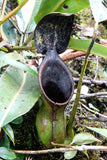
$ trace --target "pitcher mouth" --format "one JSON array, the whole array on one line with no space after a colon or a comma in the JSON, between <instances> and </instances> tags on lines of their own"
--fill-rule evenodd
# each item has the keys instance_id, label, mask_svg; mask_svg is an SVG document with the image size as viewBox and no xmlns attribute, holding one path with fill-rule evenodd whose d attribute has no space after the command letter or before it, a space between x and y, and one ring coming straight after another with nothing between
<instances>
[{"instance_id":1,"label":"pitcher mouth","mask_svg":"<svg viewBox=\"0 0 107 160\"><path fill-rule=\"evenodd\" d=\"M39 70L39 82L41 90L46 100L53 105L59 106L63 106L67 105L67 104L71 98L73 94L74 88L73 79L71 74L69 70L66 66L62 61L56 60L57 61L51 60L53 61L48 61L44 64L41 64L41 66Z\"/></svg>"}]
</instances>

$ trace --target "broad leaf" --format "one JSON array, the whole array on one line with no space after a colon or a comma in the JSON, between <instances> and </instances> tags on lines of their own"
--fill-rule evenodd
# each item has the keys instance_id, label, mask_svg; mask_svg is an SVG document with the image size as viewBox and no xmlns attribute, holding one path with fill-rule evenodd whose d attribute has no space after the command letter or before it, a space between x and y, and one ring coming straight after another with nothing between
<instances>
[{"instance_id":1,"label":"broad leaf","mask_svg":"<svg viewBox=\"0 0 107 160\"><path fill-rule=\"evenodd\" d=\"M34 21L34 17L36 14L39 8L40 2L39 0L29 0L23 7L16 15L17 22L19 27L22 32L26 32L25 31L28 33L33 31L36 25Z\"/></svg>"},{"instance_id":2,"label":"broad leaf","mask_svg":"<svg viewBox=\"0 0 107 160\"><path fill-rule=\"evenodd\" d=\"M39 2L40 7L37 14L36 14L35 18L35 22L38 23L43 16L51 12L55 12L70 13L74 13L74 14L80 11L80 10L85 8L89 6L89 4L88 0L77 0L79 1L75 0L71 1L73 0L65 0L67 1L63 0L56 0L52 1L46 0L39 0L41 1L37 1L36 4L38 5ZM64 9L64 4L66 4L68 6L67 9Z\"/></svg>"},{"instance_id":3,"label":"broad leaf","mask_svg":"<svg viewBox=\"0 0 107 160\"><path fill-rule=\"evenodd\" d=\"M15 57L10 55L11 54L6 54L2 52L0 52L0 68L6 65L11 65L18 68L33 74L37 76L37 73L32 69L26 65L20 62L16 61L17 58L13 58Z\"/></svg>"},{"instance_id":4,"label":"broad leaf","mask_svg":"<svg viewBox=\"0 0 107 160\"><path fill-rule=\"evenodd\" d=\"M87 52L87 48L88 48L91 42L90 40L83 40L71 38L69 43L68 48L73 48L71 49L79 50ZM91 53L102 57L107 58L107 47L101 45L96 43L94 43L94 45L91 51Z\"/></svg>"},{"instance_id":5,"label":"broad leaf","mask_svg":"<svg viewBox=\"0 0 107 160\"><path fill-rule=\"evenodd\" d=\"M95 21L97 22L101 22L107 20L107 9L106 5L107 5L106 2L107 4L107 1L105 0L105 6L104 4L104 0L89 0L90 2L91 7Z\"/></svg>"},{"instance_id":6,"label":"broad leaf","mask_svg":"<svg viewBox=\"0 0 107 160\"><path fill-rule=\"evenodd\" d=\"M71 159L75 157L77 153L77 151L69 151L64 153L64 158L67 159Z\"/></svg>"},{"instance_id":7,"label":"broad leaf","mask_svg":"<svg viewBox=\"0 0 107 160\"><path fill-rule=\"evenodd\" d=\"M99 142L101 141L96 138L91 134L87 132L82 132L74 136L72 143L73 144L81 145L85 144L89 144L95 142L95 141Z\"/></svg>"},{"instance_id":8,"label":"broad leaf","mask_svg":"<svg viewBox=\"0 0 107 160\"><path fill-rule=\"evenodd\" d=\"M2 127L18 117L24 114L30 110L39 98L41 92L40 91L38 83L38 78L32 74L28 72L27 73L22 70L18 69L14 67L9 67L5 73L1 76L0 81L0 127Z\"/></svg>"},{"instance_id":9,"label":"broad leaf","mask_svg":"<svg viewBox=\"0 0 107 160\"><path fill-rule=\"evenodd\" d=\"M9 137L8 139L6 132L2 138L2 139L0 143L0 147L5 147L9 149L10 148L10 144Z\"/></svg>"},{"instance_id":10,"label":"broad leaf","mask_svg":"<svg viewBox=\"0 0 107 160\"><path fill-rule=\"evenodd\" d=\"M107 137L107 129L100 128L88 127L87 128L102 135L103 136Z\"/></svg>"},{"instance_id":11,"label":"broad leaf","mask_svg":"<svg viewBox=\"0 0 107 160\"><path fill-rule=\"evenodd\" d=\"M16 45L17 39L17 34L16 30L12 24L7 20L7 21L3 23L1 28L2 28L1 32L2 30L2 36L3 36L5 40L7 40L13 44L11 45Z\"/></svg>"},{"instance_id":12,"label":"broad leaf","mask_svg":"<svg viewBox=\"0 0 107 160\"><path fill-rule=\"evenodd\" d=\"M11 140L13 143L14 145L14 134L13 130L9 124L8 124L4 126L3 129L8 136Z\"/></svg>"},{"instance_id":13,"label":"broad leaf","mask_svg":"<svg viewBox=\"0 0 107 160\"><path fill-rule=\"evenodd\" d=\"M4 0L0 0L0 9L2 5L2 1Z\"/></svg>"},{"instance_id":14,"label":"broad leaf","mask_svg":"<svg viewBox=\"0 0 107 160\"><path fill-rule=\"evenodd\" d=\"M89 1L87 0L77 0L79 1L75 0L67 0L63 2L56 11L59 12L66 13L64 12L69 13L74 13L74 14L85 8L89 7Z\"/></svg>"},{"instance_id":15,"label":"broad leaf","mask_svg":"<svg viewBox=\"0 0 107 160\"><path fill-rule=\"evenodd\" d=\"M16 157L15 153L14 153L6 148L4 147L0 147L0 157L4 159L11 159L12 160L16 158Z\"/></svg>"}]
</instances>

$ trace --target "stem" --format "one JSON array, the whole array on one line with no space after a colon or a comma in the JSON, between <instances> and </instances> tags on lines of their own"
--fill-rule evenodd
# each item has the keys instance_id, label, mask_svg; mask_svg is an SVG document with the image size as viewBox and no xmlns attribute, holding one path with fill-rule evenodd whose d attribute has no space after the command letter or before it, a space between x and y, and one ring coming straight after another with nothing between
<instances>
[{"instance_id":1,"label":"stem","mask_svg":"<svg viewBox=\"0 0 107 160\"><path fill-rule=\"evenodd\" d=\"M32 47L26 46L15 46L11 48L9 48L9 51L20 50L18 51L27 50L35 50L36 49L35 45L34 47L30 46Z\"/></svg>"},{"instance_id":2,"label":"stem","mask_svg":"<svg viewBox=\"0 0 107 160\"><path fill-rule=\"evenodd\" d=\"M32 40L34 36L34 32L32 32L27 39L22 45L25 46Z\"/></svg>"},{"instance_id":3,"label":"stem","mask_svg":"<svg viewBox=\"0 0 107 160\"><path fill-rule=\"evenodd\" d=\"M65 148L58 148L43 150L32 150L34 151L30 150L32 151L28 150L29 151L25 150L10 150L13 151L14 153L23 154L34 154L32 155L41 154L54 153L59 152L63 153L69 151L75 151L76 150L81 151L90 150L94 150L107 151L107 146L93 146L83 145L81 146L71 146L68 148L69 147Z\"/></svg>"},{"instance_id":4,"label":"stem","mask_svg":"<svg viewBox=\"0 0 107 160\"><path fill-rule=\"evenodd\" d=\"M17 5L19 6L17 7L13 10L10 12L0 20L0 26L2 24L7 20L18 12L28 1L29 0L24 0L21 4Z\"/></svg>"},{"instance_id":5,"label":"stem","mask_svg":"<svg viewBox=\"0 0 107 160\"><path fill-rule=\"evenodd\" d=\"M89 55L94 44L96 36L96 32L98 27L98 23L96 23L95 26L92 40L90 45L87 51L87 52L83 66L81 72L80 77L77 88L77 92L76 97L73 108L71 114L67 127L67 131L66 129L67 133L66 131L67 137L68 139L72 140L71 133L73 126L73 121L74 121L77 110L77 108L79 103L81 88L82 84L82 80L87 66L88 62Z\"/></svg>"},{"instance_id":6,"label":"stem","mask_svg":"<svg viewBox=\"0 0 107 160\"><path fill-rule=\"evenodd\" d=\"M105 118L107 121L107 116L97 112L87 107L87 106L80 102L81 105L87 110L93 114L94 114L101 117Z\"/></svg>"},{"instance_id":7,"label":"stem","mask_svg":"<svg viewBox=\"0 0 107 160\"><path fill-rule=\"evenodd\" d=\"M1 10L1 17L3 17L5 12L5 8L6 6L7 0L3 0Z\"/></svg>"}]
</instances>

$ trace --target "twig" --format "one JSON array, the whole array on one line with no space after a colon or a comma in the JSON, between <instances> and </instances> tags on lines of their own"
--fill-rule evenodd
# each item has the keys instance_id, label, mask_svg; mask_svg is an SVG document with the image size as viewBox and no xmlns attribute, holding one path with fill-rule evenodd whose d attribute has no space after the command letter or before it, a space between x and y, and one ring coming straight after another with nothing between
<instances>
[{"instance_id":1,"label":"twig","mask_svg":"<svg viewBox=\"0 0 107 160\"><path fill-rule=\"evenodd\" d=\"M96 97L103 96L107 96L107 92L96 92L98 93L93 93L84 95L80 95L80 99L82 99L92 97ZM74 102L75 101L75 97L73 98L72 98L70 102Z\"/></svg>"},{"instance_id":2,"label":"twig","mask_svg":"<svg viewBox=\"0 0 107 160\"><path fill-rule=\"evenodd\" d=\"M97 76L98 68L99 61L98 60L98 56L96 56L96 67L94 80L96 80Z\"/></svg>"},{"instance_id":3,"label":"twig","mask_svg":"<svg viewBox=\"0 0 107 160\"><path fill-rule=\"evenodd\" d=\"M69 53L68 54L61 57L62 60L64 61L69 60L82 56L86 55L86 52L80 51L73 51Z\"/></svg>"},{"instance_id":4,"label":"twig","mask_svg":"<svg viewBox=\"0 0 107 160\"><path fill-rule=\"evenodd\" d=\"M82 117L78 116L77 118L82 119L84 119L92 121L107 122L107 120L98 118L95 118L91 117L93 118L89 117Z\"/></svg>"},{"instance_id":5,"label":"twig","mask_svg":"<svg viewBox=\"0 0 107 160\"><path fill-rule=\"evenodd\" d=\"M36 49L35 45L34 47L30 46L32 47L26 46L15 46L11 47L9 46L5 46L6 49L8 49L8 52L11 52L15 50L19 51L26 50L35 50Z\"/></svg>"},{"instance_id":6,"label":"twig","mask_svg":"<svg viewBox=\"0 0 107 160\"><path fill-rule=\"evenodd\" d=\"M0 20L0 26L2 24L12 16L16 14L28 1L29 0L23 0L25 1L21 1L23 2L17 6L19 7L17 7L13 10L10 12Z\"/></svg>"},{"instance_id":7,"label":"twig","mask_svg":"<svg viewBox=\"0 0 107 160\"><path fill-rule=\"evenodd\" d=\"M82 103L80 101L80 103L85 109L94 114L104 118L107 119L107 116L104 115L97 112L93 110L92 110Z\"/></svg>"},{"instance_id":8,"label":"twig","mask_svg":"<svg viewBox=\"0 0 107 160\"><path fill-rule=\"evenodd\" d=\"M79 96L82 98L93 97L103 96L107 96L107 92L96 92L98 93L94 93L83 95Z\"/></svg>"},{"instance_id":9,"label":"twig","mask_svg":"<svg viewBox=\"0 0 107 160\"><path fill-rule=\"evenodd\" d=\"M27 39L22 45L25 46L32 40L34 36L34 32L32 32Z\"/></svg>"},{"instance_id":10,"label":"twig","mask_svg":"<svg viewBox=\"0 0 107 160\"><path fill-rule=\"evenodd\" d=\"M21 30L19 28L10 17L9 19L10 23L13 25L20 35L21 34L22 34Z\"/></svg>"},{"instance_id":11,"label":"twig","mask_svg":"<svg viewBox=\"0 0 107 160\"><path fill-rule=\"evenodd\" d=\"M102 80L88 79L83 79L83 83L90 84L94 83L94 84L98 85L102 85L107 86L107 81L106 80ZM79 80L79 78L75 77L73 77L73 80L76 82L80 81Z\"/></svg>"},{"instance_id":12,"label":"twig","mask_svg":"<svg viewBox=\"0 0 107 160\"><path fill-rule=\"evenodd\" d=\"M23 154L34 154L32 155L41 154L54 153L59 152L63 153L69 151L73 151L78 150L79 151L94 150L107 151L107 146L91 146L84 145L80 146L71 146L68 148L58 148L43 150L37 150L31 151L33 150L29 151L31 150L10 150L13 151L14 153Z\"/></svg>"},{"instance_id":13,"label":"twig","mask_svg":"<svg viewBox=\"0 0 107 160\"><path fill-rule=\"evenodd\" d=\"M4 15L5 9L7 1L8 0L3 0L1 8L1 19Z\"/></svg>"}]
</instances>

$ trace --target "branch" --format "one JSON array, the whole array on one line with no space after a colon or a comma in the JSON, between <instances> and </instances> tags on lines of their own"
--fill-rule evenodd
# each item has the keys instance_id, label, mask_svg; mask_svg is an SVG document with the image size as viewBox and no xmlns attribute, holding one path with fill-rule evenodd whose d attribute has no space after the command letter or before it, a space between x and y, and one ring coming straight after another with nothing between
<instances>
[{"instance_id":1,"label":"branch","mask_svg":"<svg viewBox=\"0 0 107 160\"><path fill-rule=\"evenodd\" d=\"M0 20L0 26L2 24L7 20L18 12L28 1L29 0L23 0L25 1L21 1L23 2L17 6L19 7L17 7L13 10L10 12Z\"/></svg>"},{"instance_id":2,"label":"branch","mask_svg":"<svg viewBox=\"0 0 107 160\"><path fill-rule=\"evenodd\" d=\"M85 119L89 121L94 121L103 122L107 122L107 120L105 119L95 118L91 117L93 118L89 117L83 117L85 116L82 117L78 116L77 119L78 117L81 121L81 119Z\"/></svg>"},{"instance_id":3,"label":"branch","mask_svg":"<svg viewBox=\"0 0 107 160\"><path fill-rule=\"evenodd\" d=\"M92 110L82 103L80 101L80 103L85 109L94 114L104 118L105 119L107 119L107 116L97 112L93 110Z\"/></svg>"},{"instance_id":4,"label":"branch","mask_svg":"<svg viewBox=\"0 0 107 160\"><path fill-rule=\"evenodd\" d=\"M83 79L83 83L88 84L93 84L91 83L98 85L102 85L107 86L107 81L106 80L102 80L88 79ZM73 77L73 80L76 82L80 81L79 80L79 78L75 77Z\"/></svg>"},{"instance_id":5,"label":"branch","mask_svg":"<svg viewBox=\"0 0 107 160\"><path fill-rule=\"evenodd\" d=\"M10 150L13 151L14 153L23 154L35 154L33 155L40 154L44 154L51 153L62 152L63 153L69 151L75 151L76 150L81 151L94 150L107 151L107 146L89 146L83 145L81 146L71 146L68 148L58 148L43 150L36 150L34 151L30 150L32 151L28 150L29 151L25 150Z\"/></svg>"},{"instance_id":6,"label":"branch","mask_svg":"<svg viewBox=\"0 0 107 160\"><path fill-rule=\"evenodd\" d=\"M76 58L82 56L86 55L86 52L80 51L73 51L67 54L68 55L61 56L61 59L64 61Z\"/></svg>"},{"instance_id":7,"label":"branch","mask_svg":"<svg viewBox=\"0 0 107 160\"><path fill-rule=\"evenodd\" d=\"M107 92L96 92L98 93L94 93L83 95L81 95L80 98L81 99L92 97L96 97L99 96L97 97L102 96L107 96ZM74 102L75 101L75 97L73 98L72 98L70 102Z\"/></svg>"}]
</instances>

